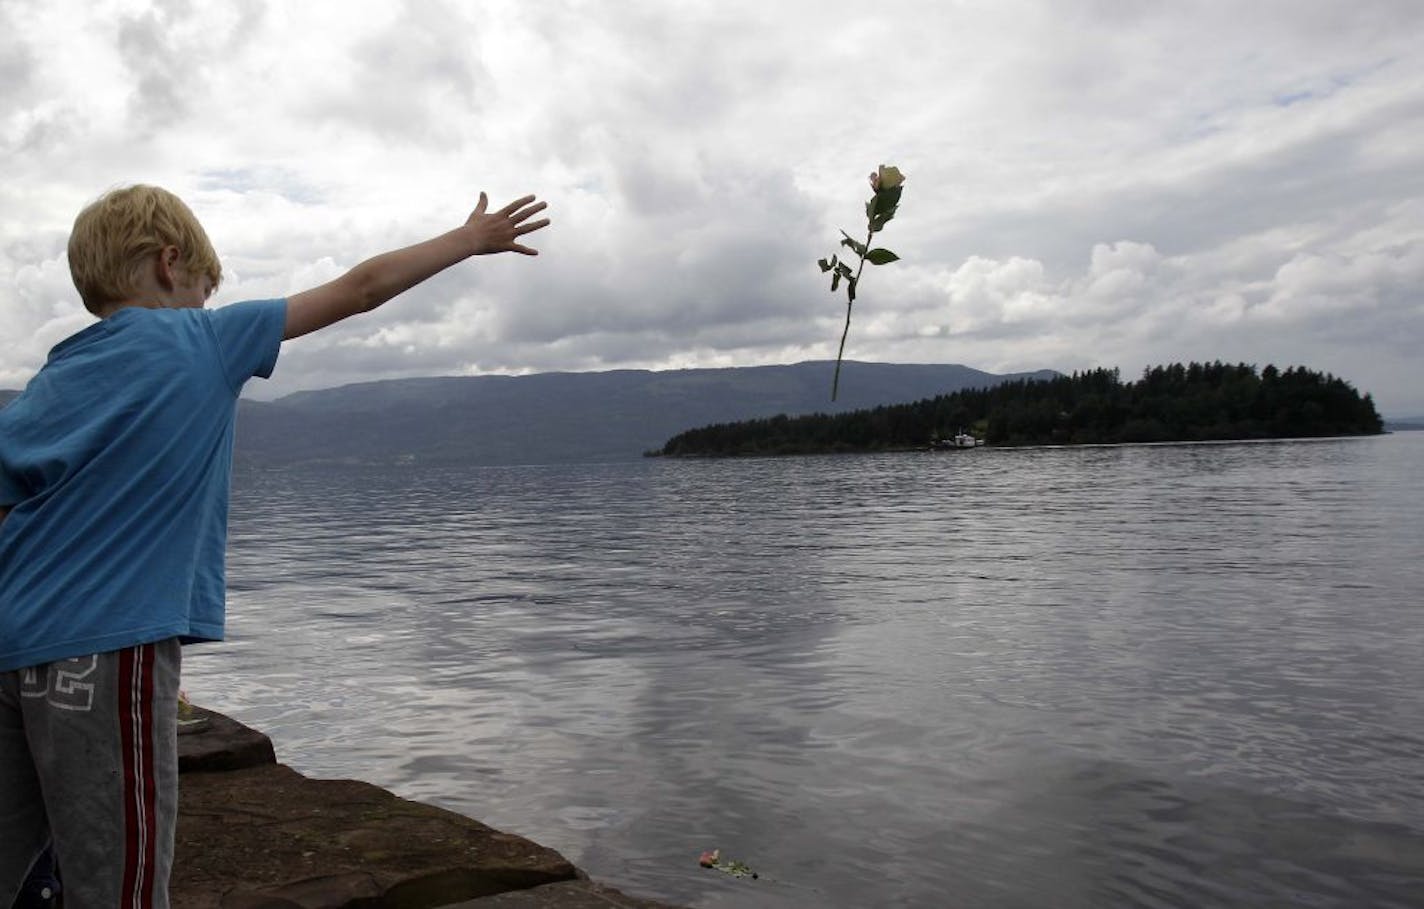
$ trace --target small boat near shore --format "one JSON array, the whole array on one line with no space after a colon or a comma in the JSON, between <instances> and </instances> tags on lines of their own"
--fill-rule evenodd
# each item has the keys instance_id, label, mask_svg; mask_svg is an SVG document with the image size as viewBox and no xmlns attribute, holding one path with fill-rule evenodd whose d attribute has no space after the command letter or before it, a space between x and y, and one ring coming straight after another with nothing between
<instances>
[{"instance_id":1,"label":"small boat near shore","mask_svg":"<svg viewBox=\"0 0 1424 909\"><path fill-rule=\"evenodd\" d=\"M932 440L929 446L930 450L949 450L972 449L983 444L982 440L962 431L952 437Z\"/></svg>"}]
</instances>

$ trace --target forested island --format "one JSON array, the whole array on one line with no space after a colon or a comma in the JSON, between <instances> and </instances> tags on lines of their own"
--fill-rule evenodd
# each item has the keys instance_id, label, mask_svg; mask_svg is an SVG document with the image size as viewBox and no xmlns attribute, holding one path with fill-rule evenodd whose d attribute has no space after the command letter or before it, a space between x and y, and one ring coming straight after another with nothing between
<instances>
[{"instance_id":1,"label":"forested island","mask_svg":"<svg viewBox=\"0 0 1424 909\"><path fill-rule=\"evenodd\" d=\"M966 430L990 445L1096 444L1318 437L1383 433L1383 423L1369 394L1361 395L1345 380L1300 367L1229 365L1216 362L1149 367L1137 382L1122 382L1118 369L1100 369L1053 378L1010 381L988 388L964 390L915 402L833 415L782 416L706 426L677 434L652 456L725 456L860 452L925 448L935 441Z\"/></svg>"}]
</instances>

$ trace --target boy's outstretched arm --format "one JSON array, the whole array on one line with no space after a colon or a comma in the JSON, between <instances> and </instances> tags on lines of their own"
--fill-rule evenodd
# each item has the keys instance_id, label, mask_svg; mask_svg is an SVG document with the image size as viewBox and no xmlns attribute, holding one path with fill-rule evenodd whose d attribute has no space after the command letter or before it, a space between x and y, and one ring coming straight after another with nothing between
<instances>
[{"instance_id":1,"label":"boy's outstretched arm","mask_svg":"<svg viewBox=\"0 0 1424 909\"><path fill-rule=\"evenodd\" d=\"M537 255L537 251L516 241L522 236L550 224L547 218L529 222L530 218L547 207L545 202L536 203L533 195L525 196L494 212L487 212L488 198L482 191L476 208L462 227L412 246L378 255L361 263L337 279L289 297L284 340L311 333L355 314L370 311L393 297L470 256L504 252Z\"/></svg>"}]
</instances>

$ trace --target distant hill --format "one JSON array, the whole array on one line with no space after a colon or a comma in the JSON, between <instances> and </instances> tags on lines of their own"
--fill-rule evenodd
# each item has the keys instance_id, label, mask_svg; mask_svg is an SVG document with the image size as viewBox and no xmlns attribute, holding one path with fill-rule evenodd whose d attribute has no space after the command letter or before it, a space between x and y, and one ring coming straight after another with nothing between
<instances>
[{"instance_id":1,"label":"distant hill","mask_svg":"<svg viewBox=\"0 0 1424 909\"><path fill-rule=\"evenodd\" d=\"M1400 431L1415 431L1424 430L1424 416L1416 416L1418 417L1396 418L1387 418L1384 423L1385 430L1389 432Z\"/></svg>"},{"instance_id":2,"label":"distant hill","mask_svg":"<svg viewBox=\"0 0 1424 909\"><path fill-rule=\"evenodd\" d=\"M405 460L489 465L623 460L660 447L669 436L694 426L782 414L839 413L890 403L903 403L967 388L989 387L1010 379L1056 376L1051 370L1000 376L959 365L915 365L848 362L843 365L838 402L828 401L833 362L816 361L780 366L659 371L627 370L587 373L547 373L516 377L488 376L389 380L293 394L273 402L243 402L239 414L237 459L276 464L323 460L386 462Z\"/></svg>"}]
</instances>

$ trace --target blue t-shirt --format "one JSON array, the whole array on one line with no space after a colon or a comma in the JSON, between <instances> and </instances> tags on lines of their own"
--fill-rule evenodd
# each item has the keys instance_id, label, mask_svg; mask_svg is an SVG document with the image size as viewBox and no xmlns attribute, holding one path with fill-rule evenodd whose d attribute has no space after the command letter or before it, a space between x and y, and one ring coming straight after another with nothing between
<instances>
[{"instance_id":1,"label":"blue t-shirt","mask_svg":"<svg viewBox=\"0 0 1424 909\"><path fill-rule=\"evenodd\" d=\"M239 391L251 376L271 376L284 334L286 300L247 301L214 310L125 308L59 343L23 393L0 411L0 505L12 508L0 527L0 672L175 637L185 641L222 639L225 608L224 565L234 420Z\"/></svg>"}]
</instances>

